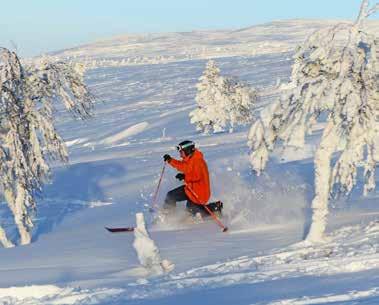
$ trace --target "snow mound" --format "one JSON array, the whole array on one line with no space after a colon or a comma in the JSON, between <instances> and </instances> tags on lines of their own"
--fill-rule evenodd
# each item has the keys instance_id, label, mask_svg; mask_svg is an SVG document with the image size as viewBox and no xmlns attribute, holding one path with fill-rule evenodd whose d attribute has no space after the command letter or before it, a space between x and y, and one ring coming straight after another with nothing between
<instances>
[{"instance_id":1,"label":"snow mound","mask_svg":"<svg viewBox=\"0 0 379 305\"><path fill-rule=\"evenodd\" d=\"M136 124L124 130L113 135L108 137L101 141L101 144L111 145L114 144L118 144L122 141L130 137L138 134L142 132L149 126L149 122L143 122Z\"/></svg>"},{"instance_id":2,"label":"snow mound","mask_svg":"<svg viewBox=\"0 0 379 305\"><path fill-rule=\"evenodd\" d=\"M11 297L19 299L32 298L41 298L50 295L58 294L63 290L57 286L51 285L38 286L32 285L34 286L16 287L4 288L0 288L0 299L6 297Z\"/></svg>"},{"instance_id":3,"label":"snow mound","mask_svg":"<svg viewBox=\"0 0 379 305\"><path fill-rule=\"evenodd\" d=\"M162 260L160 255L159 250L155 243L153 239L151 239L147 231L144 218L143 213L137 213L136 218L137 226L134 231L135 239L133 245L137 253L138 258L142 266L150 271L155 274L159 274L163 272L168 272L174 270L174 264L167 260Z\"/></svg>"},{"instance_id":4,"label":"snow mound","mask_svg":"<svg viewBox=\"0 0 379 305\"><path fill-rule=\"evenodd\" d=\"M94 202L89 202L88 204L89 208L94 208L108 206L113 204L112 202L108 202L96 201L92 201Z\"/></svg>"},{"instance_id":5,"label":"snow mound","mask_svg":"<svg viewBox=\"0 0 379 305\"><path fill-rule=\"evenodd\" d=\"M88 141L88 138L77 138L79 139L75 139L68 141L65 142L66 146L69 147L84 143L84 142Z\"/></svg>"}]
</instances>

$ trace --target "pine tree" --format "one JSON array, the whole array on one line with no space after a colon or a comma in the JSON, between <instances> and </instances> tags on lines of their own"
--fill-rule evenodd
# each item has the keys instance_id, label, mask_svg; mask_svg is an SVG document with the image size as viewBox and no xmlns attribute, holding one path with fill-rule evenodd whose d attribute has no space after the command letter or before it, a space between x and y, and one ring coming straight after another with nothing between
<instances>
[{"instance_id":1,"label":"pine tree","mask_svg":"<svg viewBox=\"0 0 379 305\"><path fill-rule=\"evenodd\" d=\"M1 117L0 148L0 184L9 207L13 214L15 223L19 231L21 244L27 244L31 242L31 232L33 228L33 216L36 206L35 197L41 190L43 184L49 179L50 169L47 161L52 159L66 162L68 157L64 142L57 132L53 122L53 102L58 99L63 103L66 109L76 116L83 119L89 117L93 106L93 98L84 84L82 66L70 66L62 62L50 63L44 60L37 65L23 66L15 53L1 47L0 52L0 113ZM4 230L0 227L0 240L6 248L14 245L8 238Z\"/></svg>"},{"instance_id":2,"label":"pine tree","mask_svg":"<svg viewBox=\"0 0 379 305\"><path fill-rule=\"evenodd\" d=\"M375 139L378 135L379 101L377 64L375 38L363 30L363 22L372 13L378 9L378 5L369 10L369 0L363 0L359 16L354 24L339 24L331 28L316 32L296 51L291 80L287 87L287 91L278 102L263 111L260 119L252 127L249 134L249 145L251 149L251 164L258 174L264 169L270 152L278 141L283 141L285 145L303 146L306 133L311 131L316 121L324 124L320 143L315 154L315 197L312 202L312 223L307 239L311 241L322 240L325 233L329 194L335 190L349 194L357 180L357 168L363 165L365 182L364 191L366 193L375 187L375 151L378 147ZM333 155L337 158L333 165Z\"/></svg>"},{"instance_id":3,"label":"pine tree","mask_svg":"<svg viewBox=\"0 0 379 305\"><path fill-rule=\"evenodd\" d=\"M227 116L230 127L230 131L233 131L233 128L238 125L245 125L251 123L253 119L253 108L257 100L257 91L246 84L234 79L229 78L227 81L228 85L228 89L226 94L227 98L223 108L224 112Z\"/></svg>"},{"instance_id":4,"label":"pine tree","mask_svg":"<svg viewBox=\"0 0 379 305\"><path fill-rule=\"evenodd\" d=\"M197 85L197 91L196 100L198 107L190 113L191 123L196 124L198 130L207 133L212 131L215 132L224 131L227 127L232 132L235 125L242 125L251 122L252 118L252 108L257 98L256 91L245 84L235 79L220 76L220 71L213 60L207 62L206 68Z\"/></svg>"},{"instance_id":5,"label":"pine tree","mask_svg":"<svg viewBox=\"0 0 379 305\"><path fill-rule=\"evenodd\" d=\"M202 131L208 132L211 130L213 123L213 115L211 116L210 106L215 105L217 100L221 94L219 89L217 83L220 78L220 71L213 60L209 60L207 64L202 76L199 78L199 82L196 87L198 91L195 99L197 103L198 107L193 111L189 114L191 119L191 123L196 124L197 130Z\"/></svg>"}]
</instances>

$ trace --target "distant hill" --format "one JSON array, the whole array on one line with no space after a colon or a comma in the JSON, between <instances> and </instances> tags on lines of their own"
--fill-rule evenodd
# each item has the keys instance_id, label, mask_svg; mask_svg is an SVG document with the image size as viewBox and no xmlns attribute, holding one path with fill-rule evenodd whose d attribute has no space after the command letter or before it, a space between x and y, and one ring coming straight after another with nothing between
<instances>
[{"instance_id":1,"label":"distant hill","mask_svg":"<svg viewBox=\"0 0 379 305\"><path fill-rule=\"evenodd\" d=\"M124 35L56 52L49 54L59 58L84 62L90 67L103 66L114 66L161 63L187 60L239 56L248 57L266 54L290 52L313 32L322 28L331 26L341 22L349 22L338 20L299 20L290 20L276 21L260 25L234 30L206 30L187 32L138 34ZM379 20L373 20L369 22L369 32L379 33Z\"/></svg>"}]
</instances>

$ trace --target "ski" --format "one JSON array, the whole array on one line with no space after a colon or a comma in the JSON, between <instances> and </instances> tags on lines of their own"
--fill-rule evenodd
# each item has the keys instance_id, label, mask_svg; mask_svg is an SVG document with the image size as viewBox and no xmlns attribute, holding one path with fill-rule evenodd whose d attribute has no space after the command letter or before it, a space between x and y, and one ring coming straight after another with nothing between
<instances>
[{"instance_id":1,"label":"ski","mask_svg":"<svg viewBox=\"0 0 379 305\"><path fill-rule=\"evenodd\" d=\"M116 228L105 227L106 230L112 233L129 232L133 232L135 228L133 227L114 227Z\"/></svg>"},{"instance_id":2,"label":"ski","mask_svg":"<svg viewBox=\"0 0 379 305\"><path fill-rule=\"evenodd\" d=\"M217 202L212 202L205 206L206 210L207 210L208 214L203 216L204 217L203 221L208 218L212 217L221 227L225 233L228 229L228 228L223 225L219 220L222 216L223 203L220 201L215 201ZM105 227L106 230L112 233L133 232L134 232L135 228L136 227ZM158 222L159 220L164 223L164 217L163 216L158 214L154 221L153 219L153 224ZM149 211L152 212L159 212L154 209L150 208ZM201 223L202 221L198 222L195 220L194 224L197 223Z\"/></svg>"}]
</instances>

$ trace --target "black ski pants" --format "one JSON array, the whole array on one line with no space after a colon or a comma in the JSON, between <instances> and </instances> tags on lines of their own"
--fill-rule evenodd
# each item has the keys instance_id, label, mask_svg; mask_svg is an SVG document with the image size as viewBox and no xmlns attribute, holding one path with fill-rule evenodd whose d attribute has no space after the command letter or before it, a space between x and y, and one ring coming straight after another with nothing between
<instances>
[{"instance_id":1,"label":"black ski pants","mask_svg":"<svg viewBox=\"0 0 379 305\"><path fill-rule=\"evenodd\" d=\"M184 185L170 191L167 193L164 205L164 209L168 210L169 211L173 211L176 207L176 203L182 201L187 201L186 205L186 209L193 215L197 213L201 213L202 215L207 214L205 208L201 205L193 203L188 197L185 192L185 187Z\"/></svg>"}]
</instances>

